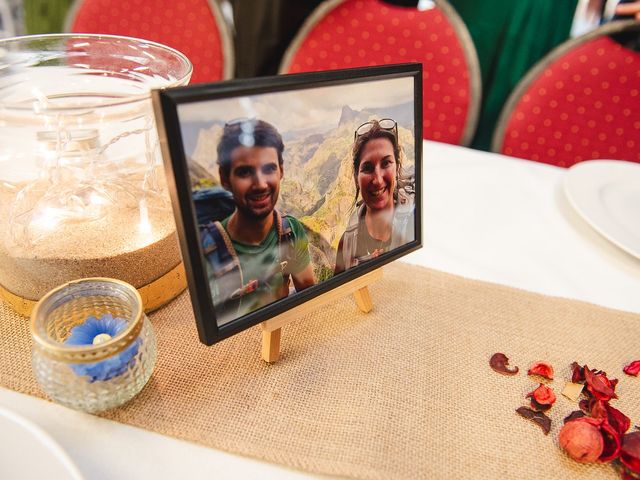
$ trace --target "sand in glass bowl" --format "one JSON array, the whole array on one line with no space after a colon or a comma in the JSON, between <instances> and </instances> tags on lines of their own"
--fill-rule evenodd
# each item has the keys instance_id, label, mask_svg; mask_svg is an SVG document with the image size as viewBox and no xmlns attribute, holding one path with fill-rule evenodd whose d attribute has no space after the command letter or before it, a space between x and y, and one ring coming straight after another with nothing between
<instances>
[{"instance_id":1,"label":"sand in glass bowl","mask_svg":"<svg viewBox=\"0 0 640 480\"><path fill-rule=\"evenodd\" d=\"M0 287L19 299L36 300L53 287L73 279L94 276L118 278L140 288L155 282L180 265L181 260L170 202L168 196L149 92L153 89L187 84L191 72L191 63L177 51L152 42L122 37L90 35L42 35L0 40Z\"/></svg>"}]
</instances>

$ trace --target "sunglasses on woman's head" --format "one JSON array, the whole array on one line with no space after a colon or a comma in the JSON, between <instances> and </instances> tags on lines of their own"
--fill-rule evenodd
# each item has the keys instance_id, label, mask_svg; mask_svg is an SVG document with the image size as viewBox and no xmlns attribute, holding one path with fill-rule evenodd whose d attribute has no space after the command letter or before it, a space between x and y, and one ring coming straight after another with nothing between
<instances>
[{"instance_id":1,"label":"sunglasses on woman's head","mask_svg":"<svg viewBox=\"0 0 640 480\"><path fill-rule=\"evenodd\" d=\"M380 120L372 120L364 123L357 128L354 134L354 140L356 140L367 133L377 124L381 130L389 131L393 133L397 140L397 122L394 120L389 118L385 118Z\"/></svg>"}]
</instances>

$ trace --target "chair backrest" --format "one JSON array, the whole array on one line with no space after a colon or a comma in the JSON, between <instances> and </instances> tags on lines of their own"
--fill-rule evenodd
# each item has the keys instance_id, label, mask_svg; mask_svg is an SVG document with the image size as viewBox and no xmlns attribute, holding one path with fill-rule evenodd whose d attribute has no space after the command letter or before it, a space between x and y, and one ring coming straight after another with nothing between
<instances>
[{"instance_id":1,"label":"chair backrest","mask_svg":"<svg viewBox=\"0 0 640 480\"><path fill-rule=\"evenodd\" d=\"M0 38L3 38L15 36L17 34L14 21L11 5L7 0L0 0Z\"/></svg>"},{"instance_id":2,"label":"chair backrest","mask_svg":"<svg viewBox=\"0 0 640 480\"><path fill-rule=\"evenodd\" d=\"M280 67L280 73L293 73L411 62L421 62L423 66L423 138L454 144L469 145L475 130L481 95L481 81L477 55L468 31L454 9L444 0L435 1L435 8L421 11L414 7L393 6L378 0L330 0L321 4L307 20L287 50Z\"/></svg>"},{"instance_id":3,"label":"chair backrest","mask_svg":"<svg viewBox=\"0 0 640 480\"><path fill-rule=\"evenodd\" d=\"M501 113L493 139L492 150L507 155L567 167L582 161L601 158L640 162L640 51L640 24L634 20L613 22L582 36L565 42L545 57L525 76L514 90Z\"/></svg>"},{"instance_id":4,"label":"chair backrest","mask_svg":"<svg viewBox=\"0 0 640 480\"><path fill-rule=\"evenodd\" d=\"M76 0L66 19L65 30L74 33L96 33L118 35L140 38L157 42L176 49L186 55L193 64L192 84L232 78L234 62L232 37L215 0Z\"/></svg>"}]
</instances>

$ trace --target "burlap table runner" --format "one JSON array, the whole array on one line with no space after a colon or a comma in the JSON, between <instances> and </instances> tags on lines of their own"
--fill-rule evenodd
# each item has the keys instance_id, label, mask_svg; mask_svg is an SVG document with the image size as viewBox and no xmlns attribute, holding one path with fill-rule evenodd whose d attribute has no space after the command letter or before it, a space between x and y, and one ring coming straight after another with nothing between
<instances>
[{"instance_id":1,"label":"burlap table runner","mask_svg":"<svg viewBox=\"0 0 640 480\"><path fill-rule=\"evenodd\" d=\"M610 465L581 465L568 459L558 447L557 436L563 418L577 406L560 395L573 360L605 371L621 380L617 388L620 399L612 403L632 418L633 425L640 423L640 380L621 373L623 364L639 357L640 316L579 302L539 295L399 263L386 266L384 278L371 287L375 308L370 314L359 314L351 297L311 313L283 330L281 362L269 366L260 359L260 332L256 327L209 348L198 343L189 297L185 294L151 317L158 337L159 359L151 381L137 397L124 406L103 415L107 418L216 448L311 472L359 478L450 478L577 479L618 478ZM36 396L42 396L31 373L28 323L4 305L0 306L0 385ZM537 426L516 415L515 408L527 404L524 396L537 385L525 372L529 363L541 358L554 364L557 378L551 383L559 398L549 413L553 420L552 432L546 437ZM505 352L522 371L516 377L504 377L489 369L488 358L496 351Z\"/></svg>"}]
</instances>

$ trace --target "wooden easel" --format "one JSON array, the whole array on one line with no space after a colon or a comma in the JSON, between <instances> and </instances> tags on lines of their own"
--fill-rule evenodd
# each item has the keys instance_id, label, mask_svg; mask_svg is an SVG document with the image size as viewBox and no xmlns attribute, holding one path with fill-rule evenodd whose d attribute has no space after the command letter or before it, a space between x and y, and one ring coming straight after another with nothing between
<instances>
[{"instance_id":1,"label":"wooden easel","mask_svg":"<svg viewBox=\"0 0 640 480\"><path fill-rule=\"evenodd\" d=\"M263 360L270 363L276 362L279 358L280 350L281 328L314 309L353 293L358 307L362 312L367 313L372 310L373 304L367 286L382 277L382 268L378 268L335 289L320 295L305 303L261 323L262 337L262 351L261 355Z\"/></svg>"}]
</instances>

